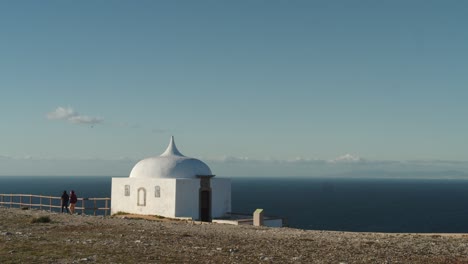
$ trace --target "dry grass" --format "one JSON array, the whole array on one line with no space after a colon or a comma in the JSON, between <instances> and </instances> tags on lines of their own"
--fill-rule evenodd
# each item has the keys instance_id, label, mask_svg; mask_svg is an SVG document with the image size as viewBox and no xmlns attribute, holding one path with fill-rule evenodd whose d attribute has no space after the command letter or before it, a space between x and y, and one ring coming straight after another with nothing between
<instances>
[{"instance_id":1,"label":"dry grass","mask_svg":"<svg viewBox=\"0 0 468 264\"><path fill-rule=\"evenodd\" d=\"M125 216L127 219L59 214L51 214L43 211L0 208L0 263L79 263L84 262L109 263L300 263L468 263L468 236L464 234L455 235L435 234L428 235L307 231L287 228L275 229L247 226L233 226L217 224L205 224L154 218L135 220ZM31 218L49 217L52 222L41 224L31 224Z\"/></svg>"}]
</instances>

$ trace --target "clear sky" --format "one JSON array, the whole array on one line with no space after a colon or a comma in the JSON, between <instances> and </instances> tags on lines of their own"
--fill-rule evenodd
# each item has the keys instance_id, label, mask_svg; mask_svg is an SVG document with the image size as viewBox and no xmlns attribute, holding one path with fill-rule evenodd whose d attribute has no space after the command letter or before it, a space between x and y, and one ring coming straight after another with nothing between
<instances>
[{"instance_id":1,"label":"clear sky","mask_svg":"<svg viewBox=\"0 0 468 264\"><path fill-rule=\"evenodd\" d=\"M135 161L162 153L173 135L182 154L204 159L216 175L301 175L330 174L349 171L380 171L376 164L398 164L384 171L411 167L405 171L423 170L429 172L436 170L468 173L468 29L468 1L346 1L0 1L0 175L26 174L63 175L127 175ZM365 168L348 168L337 170L338 163L357 163Z\"/></svg>"}]
</instances>

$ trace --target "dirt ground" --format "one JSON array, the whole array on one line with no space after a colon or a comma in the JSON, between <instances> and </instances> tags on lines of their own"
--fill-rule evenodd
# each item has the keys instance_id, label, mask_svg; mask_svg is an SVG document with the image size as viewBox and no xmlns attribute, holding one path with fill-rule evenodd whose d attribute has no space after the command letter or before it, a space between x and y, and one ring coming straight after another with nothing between
<instances>
[{"instance_id":1,"label":"dirt ground","mask_svg":"<svg viewBox=\"0 0 468 264\"><path fill-rule=\"evenodd\" d=\"M408 234L362 233L300 230L289 228L273 228L246 226L237 226L186 221L176 221L112 217L86 216L51 213L46 211L0 208L0 263L201 263L393 263L468 263L468 234ZM47 215L52 220L48 223L32 223L32 219Z\"/></svg>"}]
</instances>

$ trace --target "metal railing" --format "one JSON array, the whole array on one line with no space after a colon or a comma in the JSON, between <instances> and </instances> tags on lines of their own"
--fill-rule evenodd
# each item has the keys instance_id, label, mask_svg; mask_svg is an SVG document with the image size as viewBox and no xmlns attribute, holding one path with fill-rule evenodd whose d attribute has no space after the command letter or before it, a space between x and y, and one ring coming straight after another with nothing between
<instances>
[{"instance_id":1,"label":"metal railing","mask_svg":"<svg viewBox=\"0 0 468 264\"><path fill-rule=\"evenodd\" d=\"M60 211L62 207L61 204L61 197L27 194L0 194L0 207L7 207L32 208L36 208L42 210L56 211ZM110 215L110 198L78 198L75 209L77 212L81 211L81 214L85 214L88 212L92 211L94 215L98 215L102 210L104 216Z\"/></svg>"}]
</instances>

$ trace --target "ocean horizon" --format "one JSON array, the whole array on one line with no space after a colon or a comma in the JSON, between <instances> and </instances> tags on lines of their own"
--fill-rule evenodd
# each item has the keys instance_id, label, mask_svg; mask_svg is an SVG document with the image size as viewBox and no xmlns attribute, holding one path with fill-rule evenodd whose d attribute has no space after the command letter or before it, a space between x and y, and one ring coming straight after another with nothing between
<instances>
[{"instance_id":1,"label":"ocean horizon","mask_svg":"<svg viewBox=\"0 0 468 264\"><path fill-rule=\"evenodd\" d=\"M460 179L406 179L334 178L316 177L312 178L296 177L257 177L253 178L243 177L232 177L232 212L241 213L251 213L258 208L264 209L266 215L285 217L290 227L313 230L328 230L362 232L434 233L468 233L468 180ZM15 193L60 196L63 190L75 190L80 198L103 197L111 197L111 176L0 176L0 193Z\"/></svg>"}]
</instances>

